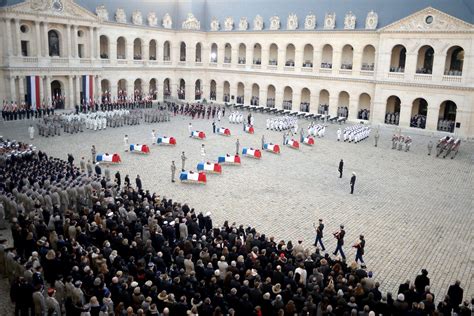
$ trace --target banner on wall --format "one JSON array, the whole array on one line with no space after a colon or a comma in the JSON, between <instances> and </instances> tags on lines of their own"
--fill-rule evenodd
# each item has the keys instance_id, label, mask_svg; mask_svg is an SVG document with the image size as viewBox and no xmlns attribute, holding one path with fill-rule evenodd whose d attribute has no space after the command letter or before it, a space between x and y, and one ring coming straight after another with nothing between
<instances>
[{"instance_id":1,"label":"banner on wall","mask_svg":"<svg viewBox=\"0 0 474 316\"><path fill-rule=\"evenodd\" d=\"M83 97L86 103L92 101L94 95L93 86L93 76L91 75L84 75L83 77L82 75L83 87Z\"/></svg>"},{"instance_id":2,"label":"banner on wall","mask_svg":"<svg viewBox=\"0 0 474 316\"><path fill-rule=\"evenodd\" d=\"M41 103L40 98L40 76L27 76L26 78L27 90L27 102L28 106L32 109L36 109L39 108Z\"/></svg>"}]
</instances>

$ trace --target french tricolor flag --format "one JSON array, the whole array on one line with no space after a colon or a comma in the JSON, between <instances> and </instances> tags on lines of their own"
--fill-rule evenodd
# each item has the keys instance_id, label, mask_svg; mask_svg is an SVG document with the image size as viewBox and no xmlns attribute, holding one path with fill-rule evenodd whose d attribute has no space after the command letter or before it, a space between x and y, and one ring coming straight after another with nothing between
<instances>
[{"instance_id":1,"label":"french tricolor flag","mask_svg":"<svg viewBox=\"0 0 474 316\"><path fill-rule=\"evenodd\" d=\"M27 76L26 78L27 90L27 103L32 109L36 109L40 107L40 77L38 76Z\"/></svg>"},{"instance_id":2,"label":"french tricolor flag","mask_svg":"<svg viewBox=\"0 0 474 316\"><path fill-rule=\"evenodd\" d=\"M181 172L180 176L180 180L185 182L189 182L205 184L207 180L206 178L206 174L203 172L183 171L185 172Z\"/></svg>"},{"instance_id":3,"label":"french tricolor flag","mask_svg":"<svg viewBox=\"0 0 474 316\"><path fill-rule=\"evenodd\" d=\"M302 143L307 144L305 145L313 146L315 143L314 138L311 136L306 136L308 137L303 137L302 139Z\"/></svg>"},{"instance_id":4,"label":"french tricolor flag","mask_svg":"<svg viewBox=\"0 0 474 316\"><path fill-rule=\"evenodd\" d=\"M218 163L223 163L236 164L240 164L241 162L239 155L231 156L227 154L228 155L223 156L219 156L218 159Z\"/></svg>"},{"instance_id":5,"label":"french tricolor flag","mask_svg":"<svg viewBox=\"0 0 474 316\"><path fill-rule=\"evenodd\" d=\"M191 137L195 138L204 139L206 136L204 132L200 131L192 131L191 133Z\"/></svg>"},{"instance_id":6,"label":"french tricolor flag","mask_svg":"<svg viewBox=\"0 0 474 316\"><path fill-rule=\"evenodd\" d=\"M130 147L130 152L148 153L150 153L150 150L148 146L146 145L135 144L131 144Z\"/></svg>"},{"instance_id":7,"label":"french tricolor flag","mask_svg":"<svg viewBox=\"0 0 474 316\"><path fill-rule=\"evenodd\" d=\"M197 168L198 171L202 171L207 172L205 171L216 173L221 173L222 171L221 165L220 165L217 163L205 162L207 163L198 163Z\"/></svg>"},{"instance_id":8,"label":"french tricolor flag","mask_svg":"<svg viewBox=\"0 0 474 316\"><path fill-rule=\"evenodd\" d=\"M264 143L264 150L277 154L279 154L280 153L280 149L279 145L270 143L266 143L265 145Z\"/></svg>"},{"instance_id":9,"label":"french tricolor flag","mask_svg":"<svg viewBox=\"0 0 474 316\"><path fill-rule=\"evenodd\" d=\"M96 156L96 160L97 162L114 163L120 163L121 161L120 156L117 154L110 154L104 153L106 154L99 154Z\"/></svg>"},{"instance_id":10,"label":"french tricolor flag","mask_svg":"<svg viewBox=\"0 0 474 316\"><path fill-rule=\"evenodd\" d=\"M84 75L83 77L82 75L83 89L83 97L86 103L90 101L89 100L93 99L94 94L93 85L94 81L93 80L93 76L91 75Z\"/></svg>"},{"instance_id":11,"label":"french tricolor flag","mask_svg":"<svg viewBox=\"0 0 474 316\"><path fill-rule=\"evenodd\" d=\"M227 136L231 136L231 133L229 129L228 128L220 127L221 128L217 128L217 133L221 135Z\"/></svg>"},{"instance_id":12,"label":"french tricolor flag","mask_svg":"<svg viewBox=\"0 0 474 316\"><path fill-rule=\"evenodd\" d=\"M261 151L259 149L247 148L243 148L242 153L243 155L258 159L262 158L261 157Z\"/></svg>"},{"instance_id":13,"label":"french tricolor flag","mask_svg":"<svg viewBox=\"0 0 474 316\"><path fill-rule=\"evenodd\" d=\"M250 134L254 134L254 129L252 125L245 125L244 131Z\"/></svg>"},{"instance_id":14,"label":"french tricolor flag","mask_svg":"<svg viewBox=\"0 0 474 316\"><path fill-rule=\"evenodd\" d=\"M291 148L298 149L299 149L299 142L293 139L289 140L288 139L287 145L291 147Z\"/></svg>"},{"instance_id":15,"label":"french tricolor flag","mask_svg":"<svg viewBox=\"0 0 474 316\"><path fill-rule=\"evenodd\" d=\"M157 144L176 145L176 139L174 137L170 137L164 136L163 137L159 137L157 140Z\"/></svg>"}]
</instances>

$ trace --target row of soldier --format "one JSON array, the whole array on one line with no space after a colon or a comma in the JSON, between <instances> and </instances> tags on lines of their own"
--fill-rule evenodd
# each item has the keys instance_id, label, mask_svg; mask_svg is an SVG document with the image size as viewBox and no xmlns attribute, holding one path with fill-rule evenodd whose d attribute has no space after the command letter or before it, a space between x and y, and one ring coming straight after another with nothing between
<instances>
[{"instance_id":1,"label":"row of soldier","mask_svg":"<svg viewBox=\"0 0 474 316\"><path fill-rule=\"evenodd\" d=\"M156 109L152 109L144 110L144 121L148 123L153 123L166 122L170 121L170 113L169 111L160 108Z\"/></svg>"},{"instance_id":2,"label":"row of soldier","mask_svg":"<svg viewBox=\"0 0 474 316\"><path fill-rule=\"evenodd\" d=\"M229 122L230 123L239 124L243 123L244 119L244 115L242 112L236 111L232 111L234 112L231 112L228 118Z\"/></svg>"},{"instance_id":3,"label":"row of soldier","mask_svg":"<svg viewBox=\"0 0 474 316\"><path fill-rule=\"evenodd\" d=\"M458 152L460 147L461 141L459 138L455 139L454 138L449 136L445 136L438 141L437 148L437 153L436 157L438 157L444 153L443 158L446 158L451 152L453 153L450 159L454 159Z\"/></svg>"},{"instance_id":4,"label":"row of soldier","mask_svg":"<svg viewBox=\"0 0 474 316\"><path fill-rule=\"evenodd\" d=\"M173 112L175 116L178 114L191 116L193 120L195 117L199 119L200 118L204 119L207 115L207 119L213 118L213 120L216 116L218 120L225 116L225 107L216 106L211 104L207 105L196 103L197 104L182 103L180 104L172 102L168 102L171 106Z\"/></svg>"},{"instance_id":5,"label":"row of soldier","mask_svg":"<svg viewBox=\"0 0 474 316\"><path fill-rule=\"evenodd\" d=\"M363 125L355 125L347 127L346 127L343 132L343 141L346 142L352 142L357 143L363 140L368 138L370 134L371 128Z\"/></svg>"},{"instance_id":6,"label":"row of soldier","mask_svg":"<svg viewBox=\"0 0 474 316\"><path fill-rule=\"evenodd\" d=\"M270 130L279 131L283 131L291 129L294 129L296 133L298 129L298 120L296 117L290 116L285 116L281 117L277 117L269 119L267 119L266 124L266 128Z\"/></svg>"},{"instance_id":7,"label":"row of soldier","mask_svg":"<svg viewBox=\"0 0 474 316\"><path fill-rule=\"evenodd\" d=\"M76 115L80 112L84 113L91 112L106 111L110 111L122 109L129 109L127 110L136 109L145 109L153 107L153 100L148 98L143 100L133 100L127 99L110 101L110 98L102 98L102 101L96 101L84 102L80 105L75 105Z\"/></svg>"},{"instance_id":8,"label":"row of soldier","mask_svg":"<svg viewBox=\"0 0 474 316\"><path fill-rule=\"evenodd\" d=\"M52 103L47 106L44 103L37 106L37 108L28 106L25 102L18 104L14 102L9 103L4 100L2 110L2 119L6 121L10 121L28 119L40 118L45 116L54 115L55 105Z\"/></svg>"},{"instance_id":9,"label":"row of soldier","mask_svg":"<svg viewBox=\"0 0 474 316\"><path fill-rule=\"evenodd\" d=\"M405 152L408 152L411 146L412 142L412 140L410 136L396 135L395 133L392 137L392 149L398 149L400 152L403 148L404 147L405 148Z\"/></svg>"},{"instance_id":10,"label":"row of soldier","mask_svg":"<svg viewBox=\"0 0 474 316\"><path fill-rule=\"evenodd\" d=\"M312 136L323 137L325 136L326 126L312 122L311 122L308 127L308 134Z\"/></svg>"}]
</instances>

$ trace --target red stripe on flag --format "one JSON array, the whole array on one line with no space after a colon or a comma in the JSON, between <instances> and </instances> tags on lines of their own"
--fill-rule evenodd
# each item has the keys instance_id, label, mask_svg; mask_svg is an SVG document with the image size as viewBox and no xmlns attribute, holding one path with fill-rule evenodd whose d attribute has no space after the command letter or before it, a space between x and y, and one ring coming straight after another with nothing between
<instances>
[{"instance_id":1,"label":"red stripe on flag","mask_svg":"<svg viewBox=\"0 0 474 316\"><path fill-rule=\"evenodd\" d=\"M35 80L36 100L36 108L38 109L40 106L40 78L39 76L35 76Z\"/></svg>"}]
</instances>

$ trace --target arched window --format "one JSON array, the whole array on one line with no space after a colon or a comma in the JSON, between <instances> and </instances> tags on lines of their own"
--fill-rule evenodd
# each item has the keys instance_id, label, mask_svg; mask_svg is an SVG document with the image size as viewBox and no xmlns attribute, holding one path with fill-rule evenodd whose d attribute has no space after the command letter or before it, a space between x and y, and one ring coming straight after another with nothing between
<instances>
[{"instance_id":1,"label":"arched window","mask_svg":"<svg viewBox=\"0 0 474 316\"><path fill-rule=\"evenodd\" d=\"M49 56L53 57L54 56L60 56L60 41L58 32L54 30L50 30L48 33L48 34Z\"/></svg>"},{"instance_id":2,"label":"arched window","mask_svg":"<svg viewBox=\"0 0 474 316\"><path fill-rule=\"evenodd\" d=\"M419 49L418 54L417 66L416 73L427 74L432 74L433 63L434 55L434 51L432 47L430 46L424 46Z\"/></svg>"},{"instance_id":3,"label":"arched window","mask_svg":"<svg viewBox=\"0 0 474 316\"><path fill-rule=\"evenodd\" d=\"M446 58L445 67L445 75L457 76L461 76L462 74L464 58L464 49L461 47L457 46L453 46L448 50Z\"/></svg>"},{"instance_id":4,"label":"arched window","mask_svg":"<svg viewBox=\"0 0 474 316\"><path fill-rule=\"evenodd\" d=\"M406 59L406 48L402 45L397 45L393 47L391 54L390 68L390 72L404 72Z\"/></svg>"},{"instance_id":5,"label":"arched window","mask_svg":"<svg viewBox=\"0 0 474 316\"><path fill-rule=\"evenodd\" d=\"M397 125L399 124L400 111L401 99L396 96L391 95L387 100L386 105L385 122L386 124Z\"/></svg>"}]
</instances>

